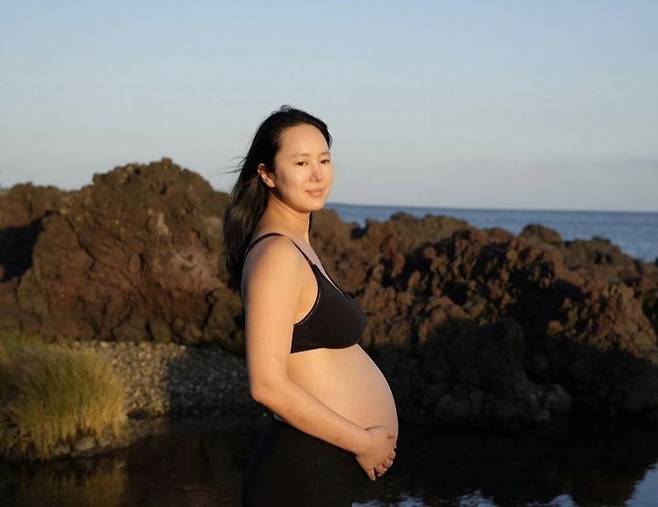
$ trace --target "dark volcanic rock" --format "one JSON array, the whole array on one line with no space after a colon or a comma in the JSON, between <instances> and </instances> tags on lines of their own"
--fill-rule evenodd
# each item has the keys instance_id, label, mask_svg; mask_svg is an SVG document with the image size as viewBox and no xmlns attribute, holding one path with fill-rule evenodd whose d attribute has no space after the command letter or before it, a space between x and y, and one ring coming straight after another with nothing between
<instances>
[{"instance_id":1,"label":"dark volcanic rock","mask_svg":"<svg viewBox=\"0 0 658 507\"><path fill-rule=\"evenodd\" d=\"M34 244L42 229L42 222L45 217L59 209L67 193L51 186L45 187L36 187L29 183L16 185L4 194L0 194L0 282L6 282L14 278L22 276L30 266Z\"/></svg>"},{"instance_id":2,"label":"dark volcanic rock","mask_svg":"<svg viewBox=\"0 0 658 507\"><path fill-rule=\"evenodd\" d=\"M356 298L368 315L368 326L361 342L389 379L402 418L451 425L489 427L510 430L545 424L565 414L630 418L658 425L658 267L626 255L606 239L564 241L556 231L531 223L517 236L501 228L477 229L464 221L444 216L426 216L421 219L399 212L384 222L368 220L365 227L343 223L331 209L315 213L311 239L316 252L342 288ZM239 297L226 287L221 236L226 195L215 191L199 176L164 159L147 165L131 164L94 177L93 184L71 193L23 185L0 197L0 270L0 329L58 338L195 343L215 341L235 353L243 354L243 316Z\"/></svg>"},{"instance_id":3,"label":"dark volcanic rock","mask_svg":"<svg viewBox=\"0 0 658 507\"><path fill-rule=\"evenodd\" d=\"M1 262L6 274L0 290L3 309L0 313L0 328L7 331L36 333L46 338L65 338L137 341L147 339L188 343L219 340L232 350L242 342L232 316L239 311L239 304L222 281L226 279L220 247L221 219L227 196L217 192L197 174L173 164L168 158L148 165L131 164L94 177L92 185L55 197L36 189L30 199L23 197L24 187L15 197L16 188L1 200L0 227L5 238L13 231L8 249L3 245ZM15 238L23 236L30 245L22 246ZM17 256L15 248L31 255ZM27 231L33 231L38 222L38 232L31 235Z\"/></svg>"},{"instance_id":4,"label":"dark volcanic rock","mask_svg":"<svg viewBox=\"0 0 658 507\"><path fill-rule=\"evenodd\" d=\"M371 325L369 338L383 349L372 352L385 355L386 373L418 412L414 418L432 415L445 423L471 421L509 426L542 424L547 414L565 412L570 404L567 397L550 404L548 394L569 393L578 411L616 416L651 417L658 405L656 330L642 307L643 293L621 281L611 282L593 266L571 270L565 267L560 249L538 249L522 237L494 236L473 228L458 231L448 238L414 249L395 265L383 265L366 286L365 307L377 318ZM658 278L653 270L640 285L656 287ZM456 407L457 418L445 407ZM473 393L479 393L474 403Z\"/></svg>"}]
</instances>

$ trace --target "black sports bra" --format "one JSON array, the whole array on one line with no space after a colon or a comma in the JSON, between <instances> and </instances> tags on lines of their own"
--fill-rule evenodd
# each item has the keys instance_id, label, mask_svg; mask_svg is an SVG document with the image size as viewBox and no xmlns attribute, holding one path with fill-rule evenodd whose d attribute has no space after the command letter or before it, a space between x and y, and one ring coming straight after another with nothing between
<instances>
[{"instance_id":1,"label":"black sports bra","mask_svg":"<svg viewBox=\"0 0 658 507\"><path fill-rule=\"evenodd\" d=\"M328 274L329 280L322 274L318 268L295 242L290 240L308 261L317 281L318 289L315 301L311 309L301 320L294 324L291 348L291 353L320 348L328 348L335 349L348 347L357 344L367 324L367 318L360 308L356 300L342 291ZM273 235L285 236L275 232L270 232L261 236L248 245L243 258L243 263L250 248L257 242L266 237Z\"/></svg>"}]
</instances>

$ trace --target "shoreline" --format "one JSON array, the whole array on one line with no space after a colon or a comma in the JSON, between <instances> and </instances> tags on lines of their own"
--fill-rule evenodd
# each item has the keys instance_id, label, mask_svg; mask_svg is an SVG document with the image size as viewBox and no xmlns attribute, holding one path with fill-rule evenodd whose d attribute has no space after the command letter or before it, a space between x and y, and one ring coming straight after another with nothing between
<instances>
[{"instance_id":1,"label":"shoreline","mask_svg":"<svg viewBox=\"0 0 658 507\"><path fill-rule=\"evenodd\" d=\"M247 386L248 378L245 365L237 356L225 351L219 345L189 346L174 343L85 341L57 342L58 346L74 351L90 350L100 355L125 385L125 420L119 432L115 434L108 430L99 435L79 434L72 440L60 441L53 447L51 459L63 457L86 457L101 454L130 445L143 437L168 431L192 419L201 425L206 418L215 427L254 427L265 412L250 398ZM30 456L29 447L17 443L1 458L10 461L44 461ZM8 430L11 436L19 435L15 428Z\"/></svg>"},{"instance_id":2,"label":"shoreline","mask_svg":"<svg viewBox=\"0 0 658 507\"><path fill-rule=\"evenodd\" d=\"M239 429L256 431L268 412L249 396L247 369L242 359L214 344L191 346L173 343L86 341L75 341L57 343L72 350L91 350L101 355L123 381L126 388L125 409L127 418L118 435L105 434L96 436L80 435L73 441L61 442L54 448L52 457L46 460L29 458L17 450L1 458L9 462L40 462L60 459L99 456L129 446L146 437L171 432L183 432L190 433ZM577 417L567 414L562 417L553 417L549 424L514 432L517 436L561 433L575 427L603 426L618 427L629 427L624 420ZM486 433L501 434L500 431L480 427L441 425L439 431L451 433ZM435 426L422 420L414 421L400 421L407 427L429 428Z\"/></svg>"}]
</instances>

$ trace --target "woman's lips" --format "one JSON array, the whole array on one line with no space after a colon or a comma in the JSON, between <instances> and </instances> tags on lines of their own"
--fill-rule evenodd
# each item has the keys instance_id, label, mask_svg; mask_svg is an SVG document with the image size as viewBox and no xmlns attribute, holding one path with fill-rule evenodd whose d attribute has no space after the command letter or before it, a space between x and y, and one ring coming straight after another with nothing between
<instances>
[{"instance_id":1,"label":"woman's lips","mask_svg":"<svg viewBox=\"0 0 658 507\"><path fill-rule=\"evenodd\" d=\"M324 192L324 189L318 189L320 190L310 191L312 190L307 190L307 194L308 193L313 196L317 197L321 196Z\"/></svg>"}]
</instances>

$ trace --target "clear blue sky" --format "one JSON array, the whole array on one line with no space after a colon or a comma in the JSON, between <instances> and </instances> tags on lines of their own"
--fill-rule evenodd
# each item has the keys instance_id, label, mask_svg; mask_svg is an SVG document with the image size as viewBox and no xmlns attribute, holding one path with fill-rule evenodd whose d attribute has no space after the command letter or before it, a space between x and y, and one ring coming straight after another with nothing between
<instances>
[{"instance_id":1,"label":"clear blue sky","mask_svg":"<svg viewBox=\"0 0 658 507\"><path fill-rule=\"evenodd\" d=\"M0 2L0 184L5 187L24 181L75 189L90 183L92 175L133 161L145 163L166 156L207 178L217 190L229 190L235 175L225 174L245 152L258 123L283 103L302 108L325 119L334 138L335 182L329 202L492 208L658 210L658 1L506 1L260 2Z\"/></svg>"}]
</instances>

